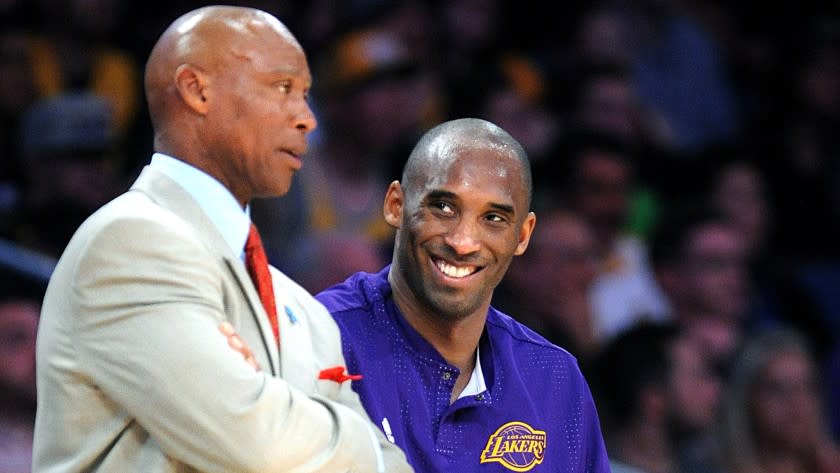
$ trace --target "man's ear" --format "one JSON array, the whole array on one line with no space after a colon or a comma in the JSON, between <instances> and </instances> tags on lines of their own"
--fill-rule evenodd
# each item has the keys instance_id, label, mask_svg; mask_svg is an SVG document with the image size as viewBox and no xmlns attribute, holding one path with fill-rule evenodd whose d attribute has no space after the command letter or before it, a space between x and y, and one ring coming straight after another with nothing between
<instances>
[{"instance_id":1,"label":"man's ear","mask_svg":"<svg viewBox=\"0 0 840 473\"><path fill-rule=\"evenodd\" d=\"M209 92L207 75L195 66L188 64L182 64L175 70L174 82L176 90L178 94L186 105L197 113L203 115L207 113Z\"/></svg>"},{"instance_id":2,"label":"man's ear","mask_svg":"<svg viewBox=\"0 0 840 473\"><path fill-rule=\"evenodd\" d=\"M390 184L385 196L383 207L383 214L386 221L389 225L395 228L399 228L401 224L404 204L404 196L402 188L399 181L395 180Z\"/></svg>"},{"instance_id":3,"label":"man's ear","mask_svg":"<svg viewBox=\"0 0 840 473\"><path fill-rule=\"evenodd\" d=\"M529 212L522 224L519 230L518 242L514 254L519 255L523 254L527 248L536 223L536 216L534 212Z\"/></svg>"}]
</instances>

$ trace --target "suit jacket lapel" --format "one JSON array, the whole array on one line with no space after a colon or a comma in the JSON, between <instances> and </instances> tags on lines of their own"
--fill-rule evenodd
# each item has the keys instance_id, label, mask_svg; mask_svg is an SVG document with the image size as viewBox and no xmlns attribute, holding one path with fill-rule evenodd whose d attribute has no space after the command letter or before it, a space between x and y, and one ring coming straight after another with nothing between
<instances>
[{"instance_id":1,"label":"suit jacket lapel","mask_svg":"<svg viewBox=\"0 0 840 473\"><path fill-rule=\"evenodd\" d=\"M255 287L244 265L238 255L234 255L231 249L208 216L203 211L196 201L176 182L162 173L153 170L146 166L130 189L146 193L155 202L193 224L204 240L210 250L221 257L238 283L251 308L252 315L259 328L262 337L263 347L271 364L272 375L279 375L279 348L276 342L266 313Z\"/></svg>"},{"instance_id":2,"label":"suit jacket lapel","mask_svg":"<svg viewBox=\"0 0 840 473\"><path fill-rule=\"evenodd\" d=\"M290 296L290 291L283 287L284 276L277 269L272 267L271 269L278 310L278 319L281 336L283 336L282 349L293 356L281 356L280 371L283 378L293 385L307 392L314 392L317 378L313 374L316 370L313 364L316 359L312 336L306 310L299 306L295 298Z\"/></svg>"}]
</instances>

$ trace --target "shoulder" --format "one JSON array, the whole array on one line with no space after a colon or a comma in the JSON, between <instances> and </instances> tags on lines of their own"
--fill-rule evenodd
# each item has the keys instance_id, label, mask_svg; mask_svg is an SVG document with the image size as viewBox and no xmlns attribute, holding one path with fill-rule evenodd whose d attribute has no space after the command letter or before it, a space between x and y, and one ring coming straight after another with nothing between
<instances>
[{"instance_id":1,"label":"shoulder","mask_svg":"<svg viewBox=\"0 0 840 473\"><path fill-rule=\"evenodd\" d=\"M530 328L506 314L496 309L491 307L486 323L488 331L494 339L504 341L506 346L513 351L525 350L529 353L536 353L566 361L577 363L576 358L565 349L551 342Z\"/></svg>"},{"instance_id":2,"label":"shoulder","mask_svg":"<svg viewBox=\"0 0 840 473\"><path fill-rule=\"evenodd\" d=\"M148 232L179 232L189 234L195 233L192 225L185 219L154 201L147 195L141 192L129 191L109 202L89 216L80 227L78 233L97 234L103 231L111 231L124 227L143 227Z\"/></svg>"},{"instance_id":3,"label":"shoulder","mask_svg":"<svg viewBox=\"0 0 840 473\"><path fill-rule=\"evenodd\" d=\"M273 286L278 304L278 311L287 311L286 315L278 314L293 325L300 325L307 326L310 330L323 331L328 331L331 338L333 332L338 333L335 323L327 310L322 303L315 299L311 293L291 278L273 266L269 266L271 273Z\"/></svg>"},{"instance_id":4,"label":"shoulder","mask_svg":"<svg viewBox=\"0 0 840 473\"><path fill-rule=\"evenodd\" d=\"M298 301L302 301L307 303L318 304L318 303L310 293L303 287L284 273L272 265L268 265L270 270L275 291L284 296Z\"/></svg>"},{"instance_id":5,"label":"shoulder","mask_svg":"<svg viewBox=\"0 0 840 473\"><path fill-rule=\"evenodd\" d=\"M387 284L386 269L379 273L357 272L342 282L334 285L318 293L315 298L324 305L333 316L360 311L368 312L371 306L378 301L383 301L384 292L391 290Z\"/></svg>"},{"instance_id":6,"label":"shoulder","mask_svg":"<svg viewBox=\"0 0 840 473\"><path fill-rule=\"evenodd\" d=\"M542 377L548 373L554 374L565 373L564 377L570 373L574 376L582 375L577 358L565 349L551 342L533 330L509 316L491 307L486 324L487 332L493 345L494 358L500 357L508 363L515 365L516 369L525 372L540 372Z\"/></svg>"},{"instance_id":7,"label":"shoulder","mask_svg":"<svg viewBox=\"0 0 840 473\"><path fill-rule=\"evenodd\" d=\"M72 252L80 255L117 252L141 259L147 256L154 257L160 254L166 254L178 258L201 252L205 246L201 237L193 225L174 213L160 206L141 193L130 191L118 197L96 211L82 223L70 242L66 252Z\"/></svg>"},{"instance_id":8,"label":"shoulder","mask_svg":"<svg viewBox=\"0 0 840 473\"><path fill-rule=\"evenodd\" d=\"M184 298L187 293L205 299L218 296L213 302L221 304L221 287L225 277L219 260L214 255L199 231L188 222L170 211L157 205L144 195L137 192L128 192L107 204L92 214L79 228L68 244L53 272L51 280L55 279L55 285L64 285L72 289L72 295L87 304L116 306L130 301L140 303L150 300L158 300L167 295Z\"/></svg>"}]
</instances>

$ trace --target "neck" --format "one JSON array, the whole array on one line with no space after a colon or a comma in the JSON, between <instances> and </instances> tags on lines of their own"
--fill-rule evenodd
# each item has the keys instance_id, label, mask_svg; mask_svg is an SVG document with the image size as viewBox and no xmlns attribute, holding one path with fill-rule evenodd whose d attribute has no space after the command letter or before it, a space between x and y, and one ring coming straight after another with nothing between
<instances>
[{"instance_id":1,"label":"neck","mask_svg":"<svg viewBox=\"0 0 840 473\"><path fill-rule=\"evenodd\" d=\"M452 320L445 318L417 302L411 291L395 275L392 267L389 279L397 306L410 326L420 334L426 341L430 343L446 362L459 369L459 375L454 386L450 402L454 402L466 386L475 367L476 352L480 338L483 332L490 303L485 304L477 311L463 318Z\"/></svg>"},{"instance_id":2,"label":"neck","mask_svg":"<svg viewBox=\"0 0 840 473\"><path fill-rule=\"evenodd\" d=\"M474 316L453 323L441 324L427 318L414 318L406 316L408 323L429 342L448 363L458 368L459 373L450 395L450 404L456 401L469 382L476 364L476 353L478 345L484 326L485 317L479 318Z\"/></svg>"},{"instance_id":3,"label":"neck","mask_svg":"<svg viewBox=\"0 0 840 473\"><path fill-rule=\"evenodd\" d=\"M446 361L459 369L461 373L469 375L475 365L475 354L484 326L484 317L480 318L473 316L462 320L451 322L442 322L427 316L414 316L406 313L405 318L412 327L437 350Z\"/></svg>"}]
</instances>

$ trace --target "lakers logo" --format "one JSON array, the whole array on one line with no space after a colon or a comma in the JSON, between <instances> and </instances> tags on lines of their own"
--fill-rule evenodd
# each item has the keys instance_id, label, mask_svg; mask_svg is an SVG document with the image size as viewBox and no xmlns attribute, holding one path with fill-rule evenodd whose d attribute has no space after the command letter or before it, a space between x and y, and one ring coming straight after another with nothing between
<instances>
[{"instance_id":1,"label":"lakers logo","mask_svg":"<svg viewBox=\"0 0 840 473\"><path fill-rule=\"evenodd\" d=\"M542 463L546 446L546 435L544 431L536 430L524 422L514 421L503 425L493 434L489 438L485 448L481 454L480 463L498 462L512 471L521 472L529 471L535 466Z\"/></svg>"}]
</instances>

